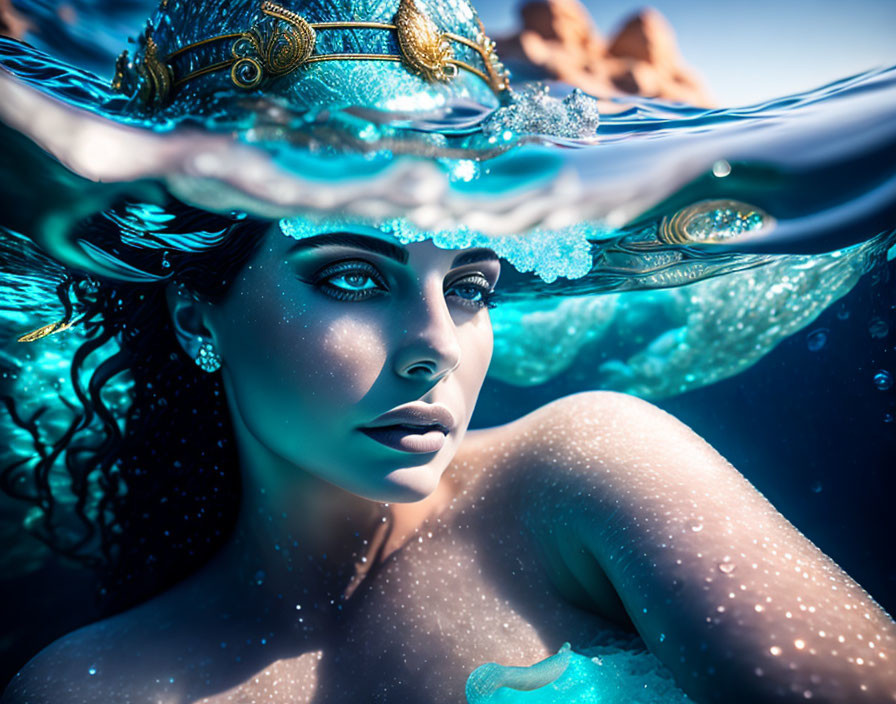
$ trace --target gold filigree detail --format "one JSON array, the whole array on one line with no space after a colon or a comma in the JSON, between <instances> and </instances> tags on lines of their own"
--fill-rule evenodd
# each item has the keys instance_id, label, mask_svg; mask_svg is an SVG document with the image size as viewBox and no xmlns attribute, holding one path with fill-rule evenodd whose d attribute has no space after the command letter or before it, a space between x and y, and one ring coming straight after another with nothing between
<instances>
[{"instance_id":1,"label":"gold filigree detail","mask_svg":"<svg viewBox=\"0 0 896 704\"><path fill-rule=\"evenodd\" d=\"M261 5L261 9L264 14L281 19L294 25L298 25L303 23L307 24L303 17L292 11L282 7L268 0L264 0Z\"/></svg>"},{"instance_id":2,"label":"gold filigree detail","mask_svg":"<svg viewBox=\"0 0 896 704\"><path fill-rule=\"evenodd\" d=\"M157 107L167 103L174 82L172 68L158 56L158 47L147 27L145 38L145 48L142 58L131 64L127 49L116 58L115 71L111 84L112 89L125 94L130 94L136 87L136 97L144 107Z\"/></svg>"},{"instance_id":3,"label":"gold filigree detail","mask_svg":"<svg viewBox=\"0 0 896 704\"><path fill-rule=\"evenodd\" d=\"M143 60L138 64L136 69L138 74L142 79L139 86L139 96L144 105L154 107L166 104L172 87L173 76L171 67L158 57L158 48L152 36L147 29L145 49Z\"/></svg>"},{"instance_id":4,"label":"gold filigree detail","mask_svg":"<svg viewBox=\"0 0 896 704\"><path fill-rule=\"evenodd\" d=\"M658 238L666 244L681 245L696 243L721 243L735 239L745 239L767 234L777 225L774 218L757 207L738 201L726 199L700 201L681 208L672 215L663 217L660 223L657 233Z\"/></svg>"},{"instance_id":5,"label":"gold filigree detail","mask_svg":"<svg viewBox=\"0 0 896 704\"><path fill-rule=\"evenodd\" d=\"M128 71L129 57L129 53L126 48L116 59L114 76L111 82L112 89L118 92L122 93L126 92L126 84Z\"/></svg>"},{"instance_id":6,"label":"gold filigree detail","mask_svg":"<svg viewBox=\"0 0 896 704\"><path fill-rule=\"evenodd\" d=\"M304 18L271 2L265 1L261 7L263 13L277 21L275 28L264 28L257 24L236 39L232 45L231 52L234 59L230 74L234 84L245 89L252 89L261 83L265 78L282 76L291 73L307 61L313 53L316 41L316 32Z\"/></svg>"},{"instance_id":7,"label":"gold filigree detail","mask_svg":"<svg viewBox=\"0 0 896 704\"><path fill-rule=\"evenodd\" d=\"M477 18L478 31L476 41L479 47L492 88L497 92L509 90L510 86L510 74L503 64L500 60L495 50L496 45L495 41L489 38L486 33L480 18Z\"/></svg>"},{"instance_id":8,"label":"gold filigree detail","mask_svg":"<svg viewBox=\"0 0 896 704\"><path fill-rule=\"evenodd\" d=\"M211 36L175 49L163 60L159 58L157 46L147 30L144 55L131 63L125 51L118 58L112 88L140 100L145 108L155 108L167 104L172 92L187 82L212 73L228 70L233 83L244 89L254 89L267 78L284 76L307 64L329 61L399 61L429 82L451 80L461 69L480 77L496 93L510 90L509 75L495 53L495 43L487 37L479 19L475 39L442 30L413 0L401 0L392 23L368 21L334 21L310 23L301 16L268 0L259 4L266 22L258 22L246 31ZM400 50L399 54L361 53L315 54L317 31L375 29L396 33ZM175 78L171 65L175 59L201 47L225 41L231 41L229 57L194 69ZM452 42L475 51L483 61L480 68L455 57Z\"/></svg>"},{"instance_id":9,"label":"gold filigree detail","mask_svg":"<svg viewBox=\"0 0 896 704\"><path fill-rule=\"evenodd\" d=\"M65 330L71 327L77 321L71 320L60 320L32 331L18 338L17 342L33 342L48 336Z\"/></svg>"},{"instance_id":10,"label":"gold filigree detail","mask_svg":"<svg viewBox=\"0 0 896 704\"><path fill-rule=\"evenodd\" d=\"M453 52L447 38L439 29L433 20L417 7L414 0L400 0L399 7L394 19L399 43L403 57L412 69L422 74L424 78L430 81L448 81L456 75L457 67L453 62Z\"/></svg>"}]
</instances>

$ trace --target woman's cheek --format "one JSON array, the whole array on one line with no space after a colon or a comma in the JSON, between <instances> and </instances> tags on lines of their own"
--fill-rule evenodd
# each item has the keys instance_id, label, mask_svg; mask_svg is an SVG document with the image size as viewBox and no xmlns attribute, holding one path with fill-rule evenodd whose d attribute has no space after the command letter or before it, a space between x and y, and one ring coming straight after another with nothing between
<instances>
[{"instance_id":1,"label":"woman's cheek","mask_svg":"<svg viewBox=\"0 0 896 704\"><path fill-rule=\"evenodd\" d=\"M268 328L265 343L266 349L258 349L252 354L257 356L258 372L267 377L262 386L276 394L286 394L297 404L302 399L311 399L319 408L342 407L359 402L380 375L387 356L385 346L379 336L367 325L348 319L325 319L307 315L290 321L281 319Z\"/></svg>"},{"instance_id":2,"label":"woman's cheek","mask_svg":"<svg viewBox=\"0 0 896 704\"><path fill-rule=\"evenodd\" d=\"M459 370L462 374L464 385L477 396L488 370L493 350L493 332L490 320L486 312L468 328L461 345L462 353L462 362Z\"/></svg>"},{"instance_id":3,"label":"woman's cheek","mask_svg":"<svg viewBox=\"0 0 896 704\"><path fill-rule=\"evenodd\" d=\"M370 391L377 379L381 377L388 358L387 346L383 333L378 326L369 321L346 315L321 325L324 329L320 337L320 352L330 370L331 382L339 387L341 400L347 403L357 403Z\"/></svg>"}]
</instances>

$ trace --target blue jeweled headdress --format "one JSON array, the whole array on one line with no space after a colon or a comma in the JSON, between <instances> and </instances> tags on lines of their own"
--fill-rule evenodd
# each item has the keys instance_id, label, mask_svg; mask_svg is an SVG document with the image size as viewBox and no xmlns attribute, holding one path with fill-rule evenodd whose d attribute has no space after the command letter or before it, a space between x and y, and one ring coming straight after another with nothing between
<instances>
[{"instance_id":1,"label":"blue jeweled headdress","mask_svg":"<svg viewBox=\"0 0 896 704\"><path fill-rule=\"evenodd\" d=\"M347 104L380 103L408 91L468 97L482 101L488 92L495 96L509 90L508 74L494 52L494 43L486 36L481 23L468 3L455 0L428 0L426 8L414 0L378 2L288 2L283 5L268 1L194 2L163 0L156 17L149 23L134 58L125 51L118 58L112 87L131 97L136 109L151 112L164 109L182 114L195 110L205 99L222 91L263 89L266 95L281 95L294 107L320 105L323 91Z\"/></svg>"}]
</instances>

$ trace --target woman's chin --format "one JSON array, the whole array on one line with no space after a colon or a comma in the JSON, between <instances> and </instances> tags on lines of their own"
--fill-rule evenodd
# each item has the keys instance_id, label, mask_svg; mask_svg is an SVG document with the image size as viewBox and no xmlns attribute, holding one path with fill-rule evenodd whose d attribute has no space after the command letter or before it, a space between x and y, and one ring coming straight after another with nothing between
<instances>
[{"instance_id":1,"label":"woman's chin","mask_svg":"<svg viewBox=\"0 0 896 704\"><path fill-rule=\"evenodd\" d=\"M388 474L384 479L382 490L384 495L379 501L399 503L411 503L420 501L431 495L437 489L442 472L440 468L425 466L418 466L398 469Z\"/></svg>"}]
</instances>

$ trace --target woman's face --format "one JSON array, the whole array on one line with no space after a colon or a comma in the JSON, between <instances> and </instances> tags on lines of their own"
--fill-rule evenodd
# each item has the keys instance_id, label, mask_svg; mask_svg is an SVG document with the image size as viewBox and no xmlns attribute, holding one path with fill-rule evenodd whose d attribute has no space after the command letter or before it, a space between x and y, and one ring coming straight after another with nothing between
<instances>
[{"instance_id":1,"label":"woman's face","mask_svg":"<svg viewBox=\"0 0 896 704\"><path fill-rule=\"evenodd\" d=\"M393 237L368 227L294 240L274 228L267 234L223 301L207 309L206 324L223 364L222 370L235 422L278 459L358 495L380 501L417 501L432 493L464 436L491 358L493 341L487 303L501 269L495 254L488 249L441 250L428 241L402 246Z\"/></svg>"}]
</instances>

